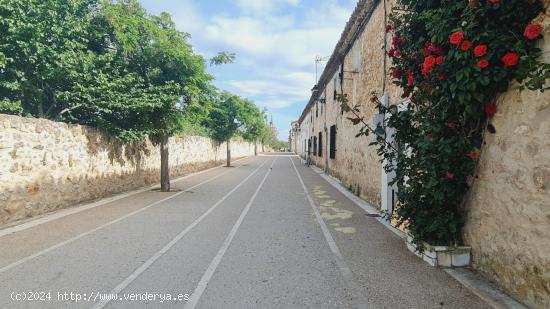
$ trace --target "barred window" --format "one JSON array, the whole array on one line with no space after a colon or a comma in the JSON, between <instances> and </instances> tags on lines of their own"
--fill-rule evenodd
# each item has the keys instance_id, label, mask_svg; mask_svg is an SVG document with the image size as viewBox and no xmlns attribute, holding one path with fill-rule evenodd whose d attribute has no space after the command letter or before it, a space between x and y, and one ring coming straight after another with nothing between
<instances>
[{"instance_id":1,"label":"barred window","mask_svg":"<svg viewBox=\"0 0 550 309\"><path fill-rule=\"evenodd\" d=\"M319 143L318 152L318 156L321 157L323 156L323 141L322 132L319 132Z\"/></svg>"},{"instance_id":2,"label":"barred window","mask_svg":"<svg viewBox=\"0 0 550 309\"><path fill-rule=\"evenodd\" d=\"M335 159L336 151L336 125L332 125L330 128L329 137L329 144L330 142L329 149L329 158L331 159Z\"/></svg>"}]
</instances>

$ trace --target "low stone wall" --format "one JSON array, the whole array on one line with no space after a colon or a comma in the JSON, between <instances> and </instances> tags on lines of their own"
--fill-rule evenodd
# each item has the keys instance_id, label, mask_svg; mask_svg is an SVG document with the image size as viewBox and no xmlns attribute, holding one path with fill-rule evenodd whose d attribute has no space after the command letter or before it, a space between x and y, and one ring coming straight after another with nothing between
<instances>
[{"instance_id":1,"label":"low stone wall","mask_svg":"<svg viewBox=\"0 0 550 309\"><path fill-rule=\"evenodd\" d=\"M160 158L159 147L154 145L150 141L122 144L100 130L84 126L74 125L46 120L5 115L0 115L0 224L30 217L95 199L153 184L159 182L160 174ZM216 165L224 162L226 154L225 142L221 144L204 137L186 136L170 138L170 174L174 177ZM233 158L254 155L254 145L240 140L234 140L231 145Z\"/></svg>"},{"instance_id":2,"label":"low stone wall","mask_svg":"<svg viewBox=\"0 0 550 309\"><path fill-rule=\"evenodd\" d=\"M497 100L498 111L492 121L496 129L496 134L487 134L486 143L483 148L476 179L467 200L464 234L465 244L472 246L473 266L478 270L507 290L513 296L533 308L550 308L550 93L511 90ZM544 25L546 38L550 35L550 18L542 17L536 20ZM550 40L546 39L540 46L544 51L550 51ZM545 62L550 64L550 54L545 53ZM550 4L550 0L545 0L546 8Z\"/></svg>"}]
</instances>

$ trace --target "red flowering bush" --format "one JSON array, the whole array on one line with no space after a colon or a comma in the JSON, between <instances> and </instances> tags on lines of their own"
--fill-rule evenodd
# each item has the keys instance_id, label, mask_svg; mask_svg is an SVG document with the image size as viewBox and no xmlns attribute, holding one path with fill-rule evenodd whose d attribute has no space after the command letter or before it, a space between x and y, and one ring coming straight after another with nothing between
<instances>
[{"instance_id":1,"label":"red flowering bush","mask_svg":"<svg viewBox=\"0 0 550 309\"><path fill-rule=\"evenodd\" d=\"M537 60L541 53L535 42L542 37L542 27L532 20L542 12L543 7L539 0L505 0L451 1L399 0L390 20L393 34L391 48L388 53L393 63L392 74L395 84L403 88L403 97L410 100L405 109L398 109L394 106L387 107L379 104L380 112L389 115L383 126L395 127L394 144L387 145L382 127L376 129L380 155L389 163L386 168L395 172L400 206L394 212L387 215L406 227L419 246L423 240L438 246L460 243L462 218L460 208L480 153L484 129L494 134L495 128L489 123L498 111L494 101L498 94L506 91L513 80L518 80L528 89L546 89L546 80L550 75L550 66ZM362 129L360 134L366 134L367 130Z\"/></svg>"}]
</instances>

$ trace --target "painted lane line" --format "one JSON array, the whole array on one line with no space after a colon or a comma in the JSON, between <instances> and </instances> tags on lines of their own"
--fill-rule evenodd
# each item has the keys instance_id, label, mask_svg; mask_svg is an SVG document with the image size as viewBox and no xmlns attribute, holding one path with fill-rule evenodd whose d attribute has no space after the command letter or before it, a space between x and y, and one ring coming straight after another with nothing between
<instances>
[{"instance_id":1,"label":"painted lane line","mask_svg":"<svg viewBox=\"0 0 550 309\"><path fill-rule=\"evenodd\" d=\"M73 207L55 212L33 220L29 221L10 227L0 229L0 237L1 237L18 232L58 219L87 210L95 208L112 202L157 188L157 183L155 185L124 193L119 194L115 196L104 198L98 201ZM172 180L171 182L174 183L211 171L224 167L225 163L205 170L192 173ZM252 157L245 157L231 162L234 163Z\"/></svg>"},{"instance_id":2,"label":"painted lane line","mask_svg":"<svg viewBox=\"0 0 550 309\"><path fill-rule=\"evenodd\" d=\"M257 188L229 233L221 247L203 275L201 279L189 300L184 307L184 309L191 309L195 308L199 301L213 275L226 252L249 210L270 173L277 158L272 161L270 168L267 171Z\"/></svg>"},{"instance_id":3,"label":"painted lane line","mask_svg":"<svg viewBox=\"0 0 550 309\"><path fill-rule=\"evenodd\" d=\"M345 261L342 254L330 232L330 231L323 219L305 184L292 158L289 158L300 182L310 205L315 215L317 221L321 228L323 234L335 259L337 265L345 281L353 301L357 306L357 308L368 308L367 303L362 293L360 288L354 279L351 270Z\"/></svg>"},{"instance_id":4,"label":"painted lane line","mask_svg":"<svg viewBox=\"0 0 550 309\"><path fill-rule=\"evenodd\" d=\"M178 196L188 191L199 187L235 170L236 169L245 165L238 165L235 169L229 170L218 175L214 177L208 179L200 183L187 188L170 196L157 201L150 204L142 208L136 210L114 220L108 222L86 232L77 235L64 241L52 246L42 250L36 253L25 257L5 266L0 268L0 274L15 267L52 251L66 245L100 230L124 220L130 217Z\"/></svg>"},{"instance_id":5,"label":"painted lane line","mask_svg":"<svg viewBox=\"0 0 550 309\"><path fill-rule=\"evenodd\" d=\"M167 244L163 248L157 252L140 266L131 274L113 289L110 293L110 296L121 292L143 273L156 261L168 251L180 240L212 212L220 205L260 169L268 160L264 160L260 166L259 166L236 186L232 190L227 193L217 202L176 236ZM105 307L111 300L105 299L95 304L91 309L100 309Z\"/></svg>"}]
</instances>

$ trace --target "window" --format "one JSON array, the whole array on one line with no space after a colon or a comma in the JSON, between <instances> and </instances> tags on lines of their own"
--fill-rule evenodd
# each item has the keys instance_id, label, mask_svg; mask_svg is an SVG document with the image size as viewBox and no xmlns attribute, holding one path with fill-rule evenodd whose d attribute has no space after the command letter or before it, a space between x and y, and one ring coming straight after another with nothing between
<instances>
[{"instance_id":1,"label":"window","mask_svg":"<svg viewBox=\"0 0 550 309\"><path fill-rule=\"evenodd\" d=\"M313 137L313 154L316 155L317 153L317 137Z\"/></svg>"},{"instance_id":2,"label":"window","mask_svg":"<svg viewBox=\"0 0 550 309\"><path fill-rule=\"evenodd\" d=\"M318 105L316 102L316 119L318 116L318 108L319 110Z\"/></svg>"},{"instance_id":3,"label":"window","mask_svg":"<svg viewBox=\"0 0 550 309\"><path fill-rule=\"evenodd\" d=\"M307 150L308 156L311 152L312 148L312 142L310 137L308 140L307 146Z\"/></svg>"},{"instance_id":4,"label":"window","mask_svg":"<svg viewBox=\"0 0 550 309\"><path fill-rule=\"evenodd\" d=\"M321 157L323 156L323 141L322 132L319 132L319 139L318 137L319 143L318 152L318 156Z\"/></svg>"},{"instance_id":5,"label":"window","mask_svg":"<svg viewBox=\"0 0 550 309\"><path fill-rule=\"evenodd\" d=\"M329 139L330 146L329 144L329 158L331 159L335 159L336 151L336 125L332 125L330 128L329 137L330 141Z\"/></svg>"}]
</instances>

